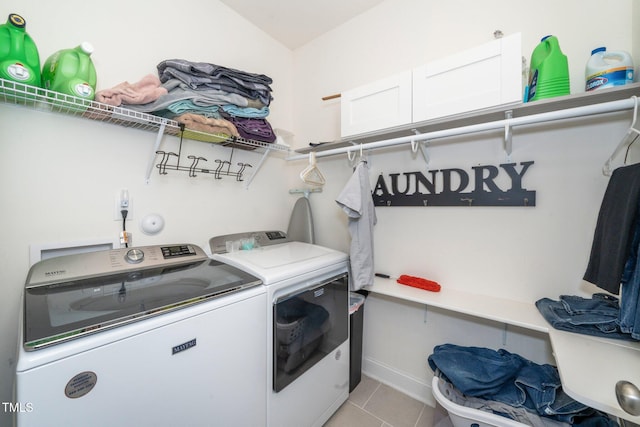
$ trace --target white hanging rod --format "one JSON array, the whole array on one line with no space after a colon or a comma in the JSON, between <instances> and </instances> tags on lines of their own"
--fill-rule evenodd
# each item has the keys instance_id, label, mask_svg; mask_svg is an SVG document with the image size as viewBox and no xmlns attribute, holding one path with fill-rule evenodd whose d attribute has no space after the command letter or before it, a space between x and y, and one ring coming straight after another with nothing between
<instances>
[{"instance_id":1,"label":"white hanging rod","mask_svg":"<svg viewBox=\"0 0 640 427\"><path fill-rule=\"evenodd\" d=\"M367 150L390 147L398 145L407 144L417 141L430 140L492 130L521 125L533 124L606 113L620 111L634 108L635 102L633 98L625 99L554 111L513 118L442 130L362 144L362 149ZM316 152L316 157L323 157L347 153L359 148L357 143L353 146L337 148ZM287 157L288 161L308 159L308 154L300 154Z\"/></svg>"}]
</instances>

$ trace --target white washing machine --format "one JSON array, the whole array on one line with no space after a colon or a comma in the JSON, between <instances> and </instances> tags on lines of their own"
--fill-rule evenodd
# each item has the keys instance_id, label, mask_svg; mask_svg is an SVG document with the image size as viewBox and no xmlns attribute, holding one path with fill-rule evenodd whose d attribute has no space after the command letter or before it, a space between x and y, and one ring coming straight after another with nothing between
<instances>
[{"instance_id":1,"label":"white washing machine","mask_svg":"<svg viewBox=\"0 0 640 427\"><path fill-rule=\"evenodd\" d=\"M267 378L267 426L272 427L293 427L322 426L348 397L349 371L348 256L344 253L316 245L288 240L283 231L261 231L213 237L209 242L213 258L238 268L261 279L267 289L266 316L267 331L267 369L271 371Z\"/></svg>"},{"instance_id":2,"label":"white washing machine","mask_svg":"<svg viewBox=\"0 0 640 427\"><path fill-rule=\"evenodd\" d=\"M18 426L224 426L264 426L266 422L266 342L266 292L259 279L236 268L210 259L202 249L192 245L172 245L95 252L49 259L35 264L30 270L24 293L15 387L16 421Z\"/></svg>"}]
</instances>

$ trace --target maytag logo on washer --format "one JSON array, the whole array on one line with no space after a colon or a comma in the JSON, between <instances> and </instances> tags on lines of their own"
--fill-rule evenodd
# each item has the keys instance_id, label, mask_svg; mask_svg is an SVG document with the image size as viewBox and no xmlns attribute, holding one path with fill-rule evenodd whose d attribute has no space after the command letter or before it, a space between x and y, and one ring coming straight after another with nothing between
<instances>
[{"instance_id":1,"label":"maytag logo on washer","mask_svg":"<svg viewBox=\"0 0 640 427\"><path fill-rule=\"evenodd\" d=\"M52 271L47 271L44 273L46 277L57 276L61 275L66 274L66 270L56 270Z\"/></svg>"},{"instance_id":2,"label":"maytag logo on washer","mask_svg":"<svg viewBox=\"0 0 640 427\"><path fill-rule=\"evenodd\" d=\"M97 375L93 372L89 371L85 371L78 374L71 378L67 384L65 388L65 394L67 397L72 399L79 398L89 393L95 386L97 382Z\"/></svg>"},{"instance_id":3,"label":"maytag logo on washer","mask_svg":"<svg viewBox=\"0 0 640 427\"><path fill-rule=\"evenodd\" d=\"M172 355L174 355L178 353L189 349L195 346L196 346L196 340L195 338L191 340L182 344L175 346L172 349Z\"/></svg>"}]
</instances>

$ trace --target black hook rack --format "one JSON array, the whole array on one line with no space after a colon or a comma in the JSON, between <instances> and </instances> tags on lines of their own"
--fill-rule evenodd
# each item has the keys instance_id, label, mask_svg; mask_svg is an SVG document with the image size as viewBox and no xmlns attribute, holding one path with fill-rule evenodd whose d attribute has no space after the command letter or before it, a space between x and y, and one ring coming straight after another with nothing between
<instances>
[{"instance_id":1,"label":"black hook rack","mask_svg":"<svg viewBox=\"0 0 640 427\"><path fill-rule=\"evenodd\" d=\"M214 159L218 166L212 169L199 166L202 162L208 161L205 157L190 155L186 157L191 160L190 166L181 166L180 163L182 151L182 131L178 153L162 151L156 151L156 154L162 155L161 161L156 165L160 175L168 175L167 170L184 171L188 172L189 177L195 177L200 173L214 175L214 179L221 179L222 176L232 176L236 178L236 181L243 181L243 174L247 167L251 168L252 164L240 162L236 164L240 167L237 171L231 171L231 159L233 155L233 148L229 160ZM169 164L170 159L175 158L175 164ZM184 126L182 123L179 128L184 132Z\"/></svg>"},{"instance_id":2,"label":"black hook rack","mask_svg":"<svg viewBox=\"0 0 640 427\"><path fill-rule=\"evenodd\" d=\"M217 166L212 169L199 167L200 162L205 162L208 160L203 157L190 155L186 157L191 160L190 166L180 166L180 154L172 152L156 151L156 154L161 154L163 159L156 165L160 175L168 175L167 170L183 171L188 172L189 177L195 177L201 173L214 175L214 179L222 179L222 176L231 176L235 177L237 181L243 181L243 174L246 169L253 166L250 164L240 162L236 164L240 167L237 171L231 171L232 162L225 160L215 159ZM177 160L175 164L169 164L169 160L174 156Z\"/></svg>"}]
</instances>

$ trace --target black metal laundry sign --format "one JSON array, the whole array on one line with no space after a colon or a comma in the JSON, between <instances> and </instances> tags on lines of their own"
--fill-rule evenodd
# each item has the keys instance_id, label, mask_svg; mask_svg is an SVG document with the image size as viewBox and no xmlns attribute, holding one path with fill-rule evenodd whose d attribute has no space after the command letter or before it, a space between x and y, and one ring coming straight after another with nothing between
<instances>
[{"instance_id":1,"label":"black metal laundry sign","mask_svg":"<svg viewBox=\"0 0 640 427\"><path fill-rule=\"evenodd\" d=\"M473 166L471 171L456 168L436 170L431 170L427 172L407 172L390 174L386 177L380 173L372 195L375 206L520 206L531 207L535 206L536 192L523 188L523 178L534 161L527 162L499 164L499 166L489 165ZM509 189L501 189L496 182L499 177L502 182L510 183Z\"/></svg>"}]
</instances>

